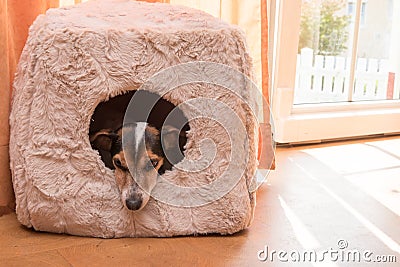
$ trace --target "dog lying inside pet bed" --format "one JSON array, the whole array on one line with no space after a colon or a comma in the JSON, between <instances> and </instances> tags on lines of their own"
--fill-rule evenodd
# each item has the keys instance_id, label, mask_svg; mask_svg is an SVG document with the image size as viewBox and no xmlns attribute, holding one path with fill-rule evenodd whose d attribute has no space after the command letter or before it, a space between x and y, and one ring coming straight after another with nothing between
<instances>
[{"instance_id":1,"label":"dog lying inside pet bed","mask_svg":"<svg viewBox=\"0 0 400 267\"><path fill-rule=\"evenodd\" d=\"M251 110L256 107L254 95L250 92L248 82L237 74L232 80L224 65L246 77L252 77L252 64L245 43L245 37L240 29L202 12L181 6L118 0L92 1L74 6L50 10L39 16L30 28L29 36L20 59L13 89L12 110L10 115L10 162L17 205L17 219L24 225L41 231L110 238L112 237L158 237L218 233L231 234L247 228L252 220L255 206L255 192L252 190L253 177L257 166L258 127ZM129 121L129 116L112 129L104 125L99 126L92 121L99 115L94 112L117 97L125 97L123 111L131 109L132 91L150 92L177 109L186 121L172 128L172 132L184 133L184 145L180 147L183 156L160 173L150 167L163 167L159 158L148 162L150 171L153 171L152 187L141 203L128 203L120 180L134 175L126 157L132 155L125 151L125 159L117 158L108 146L98 145L99 138L110 138L108 141L117 142L124 132L134 137L141 131L158 142L171 131L171 127L152 125L148 121ZM156 115L165 112L155 106L152 112ZM108 135L94 135L102 130L108 130ZM141 186L139 182L130 180L131 186Z\"/></svg>"}]
</instances>

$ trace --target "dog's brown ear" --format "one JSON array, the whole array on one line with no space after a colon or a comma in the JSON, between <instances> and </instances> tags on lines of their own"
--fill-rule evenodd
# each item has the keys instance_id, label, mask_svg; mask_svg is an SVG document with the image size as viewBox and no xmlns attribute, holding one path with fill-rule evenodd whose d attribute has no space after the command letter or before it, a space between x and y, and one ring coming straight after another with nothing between
<instances>
[{"instance_id":1,"label":"dog's brown ear","mask_svg":"<svg viewBox=\"0 0 400 267\"><path fill-rule=\"evenodd\" d=\"M180 148L180 138L181 134L182 134L180 130L172 126L168 125L162 127L161 134L161 141L162 147L164 154L169 162L173 164L174 164L182 160L183 156L183 155Z\"/></svg>"},{"instance_id":2,"label":"dog's brown ear","mask_svg":"<svg viewBox=\"0 0 400 267\"><path fill-rule=\"evenodd\" d=\"M112 130L108 129L104 129L97 132L89 137L91 143L93 147L104 150L109 151L110 151L112 146L113 140L118 137Z\"/></svg>"}]
</instances>

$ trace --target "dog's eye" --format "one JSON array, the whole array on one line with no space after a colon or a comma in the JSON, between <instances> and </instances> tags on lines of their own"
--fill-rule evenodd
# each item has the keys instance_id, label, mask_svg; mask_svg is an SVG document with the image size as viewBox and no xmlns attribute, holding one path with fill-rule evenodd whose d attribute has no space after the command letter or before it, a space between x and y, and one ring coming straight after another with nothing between
<instances>
[{"instance_id":1,"label":"dog's eye","mask_svg":"<svg viewBox=\"0 0 400 267\"><path fill-rule=\"evenodd\" d=\"M113 160L115 167L116 167L122 170L126 171L127 169L127 168L123 166L121 161L119 160L121 159L116 158Z\"/></svg>"},{"instance_id":2,"label":"dog's eye","mask_svg":"<svg viewBox=\"0 0 400 267\"><path fill-rule=\"evenodd\" d=\"M118 159L114 159L114 163L116 167L122 167L122 164L120 160Z\"/></svg>"}]
</instances>

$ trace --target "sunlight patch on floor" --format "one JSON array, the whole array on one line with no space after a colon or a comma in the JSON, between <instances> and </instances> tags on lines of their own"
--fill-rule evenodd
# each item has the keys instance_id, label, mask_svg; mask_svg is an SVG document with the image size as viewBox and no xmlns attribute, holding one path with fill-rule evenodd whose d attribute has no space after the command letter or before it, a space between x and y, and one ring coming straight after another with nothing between
<instances>
[{"instance_id":1,"label":"sunlight patch on floor","mask_svg":"<svg viewBox=\"0 0 400 267\"><path fill-rule=\"evenodd\" d=\"M307 149L301 150L301 151L310 155L327 166L328 167L339 174L346 175L377 170L396 167L400 167L400 160L392 155L385 152L377 148L364 144L348 144L344 145Z\"/></svg>"},{"instance_id":2,"label":"sunlight patch on floor","mask_svg":"<svg viewBox=\"0 0 400 267\"><path fill-rule=\"evenodd\" d=\"M395 252L400 254L400 245L389 236L385 234L382 230L372 223L359 212L355 209L348 203L337 195L327 187L321 184L320 186L332 197L339 203L349 212L372 233L379 239L389 248Z\"/></svg>"},{"instance_id":3,"label":"sunlight patch on floor","mask_svg":"<svg viewBox=\"0 0 400 267\"><path fill-rule=\"evenodd\" d=\"M395 213L400 215L400 139L394 139L392 140L387 140L325 147L320 147L301 150L304 153L306 153L336 172L340 174L363 191Z\"/></svg>"},{"instance_id":4,"label":"sunlight patch on floor","mask_svg":"<svg viewBox=\"0 0 400 267\"><path fill-rule=\"evenodd\" d=\"M395 213L400 216L400 167L395 169L383 170L377 172L373 172L346 176L348 180L368 194Z\"/></svg>"},{"instance_id":5,"label":"sunlight patch on floor","mask_svg":"<svg viewBox=\"0 0 400 267\"><path fill-rule=\"evenodd\" d=\"M395 139L391 140L386 140L380 141L368 142L365 144L370 145L376 147L380 149L389 153L394 156L398 157L399 161L400 159L400 139Z\"/></svg>"},{"instance_id":6,"label":"sunlight patch on floor","mask_svg":"<svg viewBox=\"0 0 400 267\"><path fill-rule=\"evenodd\" d=\"M306 227L295 213L287 204L285 200L279 195L278 197L282 208L283 208L284 212L292 227L295 235L297 239L304 249L311 250L318 249L320 246L319 242L316 239L307 229Z\"/></svg>"}]
</instances>

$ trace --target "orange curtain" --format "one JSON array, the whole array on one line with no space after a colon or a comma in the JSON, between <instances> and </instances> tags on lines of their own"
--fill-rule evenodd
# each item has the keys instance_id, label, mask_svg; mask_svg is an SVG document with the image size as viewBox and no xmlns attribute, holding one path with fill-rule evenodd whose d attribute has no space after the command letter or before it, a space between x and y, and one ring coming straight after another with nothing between
<instances>
[{"instance_id":1,"label":"orange curtain","mask_svg":"<svg viewBox=\"0 0 400 267\"><path fill-rule=\"evenodd\" d=\"M13 210L15 203L10 174L9 167L8 147L9 141L9 126L8 119L9 115L10 99L13 78L20 55L28 35L28 29L38 14L44 13L49 7L58 7L58 0L4 0L0 2L0 91L1 89L0 98L0 216Z\"/></svg>"}]
</instances>

